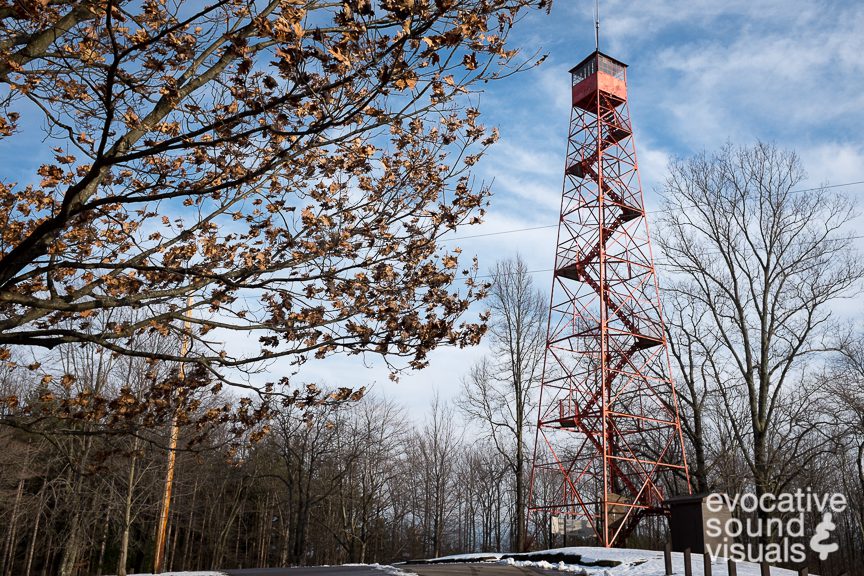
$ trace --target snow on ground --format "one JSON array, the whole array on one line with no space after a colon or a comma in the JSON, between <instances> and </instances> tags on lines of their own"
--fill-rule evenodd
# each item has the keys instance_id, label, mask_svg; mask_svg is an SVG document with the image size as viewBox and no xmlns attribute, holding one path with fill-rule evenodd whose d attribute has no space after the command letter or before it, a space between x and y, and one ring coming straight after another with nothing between
<instances>
[{"instance_id":1,"label":"snow on ground","mask_svg":"<svg viewBox=\"0 0 864 576\"><path fill-rule=\"evenodd\" d=\"M573 558L566 561L551 562L544 560L520 560L512 558L502 559L503 553L487 553L455 555L438 558L432 561L456 562L488 559L503 564L521 567L529 567L573 573L582 576L665 576L665 566L662 551L652 551L633 549L610 549L595 547L568 547L529 553L527 555L558 555ZM761 576L759 564L743 562L736 562L738 576ZM728 567L726 558L717 557L712 560L712 576L728 576ZM692 576L704 576L703 565L703 554L691 554ZM684 562L683 553L672 552L673 574L684 575ZM771 576L797 576L795 571L771 567ZM608 567L608 561L621 562L616 566ZM599 562L605 564L601 566L591 566Z\"/></svg>"},{"instance_id":2,"label":"snow on ground","mask_svg":"<svg viewBox=\"0 0 864 576\"><path fill-rule=\"evenodd\" d=\"M611 576L662 576L666 573L662 551L652 551L621 549L609 549L589 547L577 547L568 549L581 556L582 562L588 562L592 560L617 560L623 562L619 566L608 568L586 568L586 574L593 574L604 570ZM736 562L737 576L761 576L760 565L748 562ZM728 576L728 566L726 558L719 557L711 559L711 576ZM692 576L703 576L703 554L691 554ZM684 553L672 552L673 573L677 575L684 574ZM797 576L796 571L772 567L771 572L772 576Z\"/></svg>"},{"instance_id":3,"label":"snow on ground","mask_svg":"<svg viewBox=\"0 0 864 576\"><path fill-rule=\"evenodd\" d=\"M489 559L498 559L503 555L502 553L488 552L486 553L474 553L458 554L439 557L432 560L429 562L449 562L472 561L479 561Z\"/></svg>"},{"instance_id":4,"label":"snow on ground","mask_svg":"<svg viewBox=\"0 0 864 576\"><path fill-rule=\"evenodd\" d=\"M567 547L529 553L520 556L541 555L556 555L566 557L568 561L551 562L543 560L519 560L512 558L501 558L505 553L481 553L459 554L436 558L426 562L493 562L520 567L530 567L572 573L581 576L665 576L665 566L662 552L633 549L610 549L595 547ZM390 576L417 576L415 573L389 565L373 564L347 564L343 566L363 566L376 569ZM746 562L737 562L737 576L761 576L760 565ZM718 557L712 560L712 576L728 576L727 559ZM683 553L672 552L673 573L677 576L684 575L684 564ZM691 554L692 576L703 576L703 554ZM220 572L170 572L159 576L225 576ZM771 576L797 576L795 571L771 567ZM609 566L610 561L620 563L615 566ZM143 574L130 576L149 576Z\"/></svg>"},{"instance_id":5,"label":"snow on ground","mask_svg":"<svg viewBox=\"0 0 864 576\"><path fill-rule=\"evenodd\" d=\"M419 576L412 572L409 572L391 565L371 564L354 563L352 564L344 564L341 566L354 567L367 567L379 570L390 576Z\"/></svg>"}]
</instances>

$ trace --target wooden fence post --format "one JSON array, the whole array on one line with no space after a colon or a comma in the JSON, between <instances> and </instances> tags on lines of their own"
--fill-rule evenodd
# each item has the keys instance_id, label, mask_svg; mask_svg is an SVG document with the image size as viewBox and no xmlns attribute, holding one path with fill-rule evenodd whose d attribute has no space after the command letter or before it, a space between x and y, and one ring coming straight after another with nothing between
<instances>
[{"instance_id":1,"label":"wooden fence post","mask_svg":"<svg viewBox=\"0 0 864 576\"><path fill-rule=\"evenodd\" d=\"M808 569L807 565L805 565L798 569L797 574L798 572L798 576L808 576Z\"/></svg>"},{"instance_id":2,"label":"wooden fence post","mask_svg":"<svg viewBox=\"0 0 864 576\"><path fill-rule=\"evenodd\" d=\"M728 576L737 576L737 566L734 560L730 558L727 561L727 570Z\"/></svg>"},{"instance_id":3,"label":"wooden fence post","mask_svg":"<svg viewBox=\"0 0 864 576\"><path fill-rule=\"evenodd\" d=\"M761 576L770 576L770 565L766 562L762 561L760 565Z\"/></svg>"},{"instance_id":4,"label":"wooden fence post","mask_svg":"<svg viewBox=\"0 0 864 576\"><path fill-rule=\"evenodd\" d=\"M667 542L664 550L664 554L665 572L666 576L672 576L673 574L672 566L671 549L671 542Z\"/></svg>"},{"instance_id":5,"label":"wooden fence post","mask_svg":"<svg viewBox=\"0 0 864 576\"><path fill-rule=\"evenodd\" d=\"M691 550L689 547L684 549L684 560L685 576L692 576L691 554Z\"/></svg>"},{"instance_id":6,"label":"wooden fence post","mask_svg":"<svg viewBox=\"0 0 864 576\"><path fill-rule=\"evenodd\" d=\"M703 552L703 570L704 576L711 576L712 570L712 560L710 554L706 552Z\"/></svg>"}]
</instances>

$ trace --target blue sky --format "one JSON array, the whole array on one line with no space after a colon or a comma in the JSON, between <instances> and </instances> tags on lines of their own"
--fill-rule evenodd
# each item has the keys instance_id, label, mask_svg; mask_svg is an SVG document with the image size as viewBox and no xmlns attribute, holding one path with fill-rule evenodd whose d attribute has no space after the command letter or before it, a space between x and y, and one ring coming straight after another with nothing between
<instances>
[{"instance_id":1,"label":"blue sky","mask_svg":"<svg viewBox=\"0 0 864 576\"><path fill-rule=\"evenodd\" d=\"M727 142L746 145L758 138L797 150L810 176L806 186L864 181L864 2L825 2L794 0L654 0L650 2L601 1L601 50L628 64L628 90L643 188L648 209L656 206L668 159L717 148ZM534 231L456 240L467 260L477 254L484 271L500 258L521 254L532 271L552 268L569 116L569 69L594 50L593 0L556 0L551 15L534 11L517 24L511 43L528 54L539 51L550 55L542 66L486 86L476 96L486 125L498 125L502 139L477 166L476 175L493 184L492 204L484 224L464 230L460 237L542 226ZM399 383L390 383L381 360L335 357L322 362L309 361L295 381L357 387L371 384L376 392L393 398L418 415L425 414L436 390L443 399L457 401L462 378L487 349L485 345L465 350L442 349L432 354L430 367L418 373L404 375ZM6 178L17 179L15 168L29 165L9 160L29 147L18 139L19 151L0 147ZM546 293L551 285L551 272L533 273L535 284ZM268 374L255 375L261 380L277 379L285 364L275 363ZM864 200L864 184L841 189ZM234 351L252 343L243 339L227 344Z\"/></svg>"},{"instance_id":2,"label":"blue sky","mask_svg":"<svg viewBox=\"0 0 864 576\"><path fill-rule=\"evenodd\" d=\"M864 181L864 3L775 0L715 2L710 0L633 2L617 0L601 3L601 50L628 64L628 91L646 207L656 207L668 159L720 147L727 142L746 144L760 138L798 151L810 176L806 186ZM502 139L478 166L478 176L494 181L492 205L484 225L465 231L464 236L557 223L569 114L569 76L567 71L593 50L593 1L557 0L550 16L537 12L522 20L514 31L513 41L530 52L539 48L550 55L543 66L487 86L478 99L486 123L498 125ZM484 346L468 350L439 350L433 354L430 368L404 376L398 384L389 383L380 361L367 368L356 360L338 359L306 366L302 376L336 385L374 384L375 390L402 403L419 417L425 414L435 392L458 403L461 378L485 351ZM484 270L498 259L520 253L533 271L553 267L556 228L545 229L457 241L466 256L478 255ZM552 281L549 271L532 275L537 286L546 293ZM841 189L864 200L864 184Z\"/></svg>"}]
</instances>

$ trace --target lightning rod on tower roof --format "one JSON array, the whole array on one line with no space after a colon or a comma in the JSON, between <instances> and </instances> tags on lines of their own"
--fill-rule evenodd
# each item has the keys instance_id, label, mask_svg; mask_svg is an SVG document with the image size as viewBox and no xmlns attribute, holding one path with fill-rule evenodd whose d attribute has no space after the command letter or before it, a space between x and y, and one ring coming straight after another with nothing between
<instances>
[{"instance_id":1,"label":"lightning rod on tower roof","mask_svg":"<svg viewBox=\"0 0 864 576\"><path fill-rule=\"evenodd\" d=\"M594 13L595 19L595 50L599 52L599 41L600 19L599 4L599 0L595 0L595 9Z\"/></svg>"}]
</instances>

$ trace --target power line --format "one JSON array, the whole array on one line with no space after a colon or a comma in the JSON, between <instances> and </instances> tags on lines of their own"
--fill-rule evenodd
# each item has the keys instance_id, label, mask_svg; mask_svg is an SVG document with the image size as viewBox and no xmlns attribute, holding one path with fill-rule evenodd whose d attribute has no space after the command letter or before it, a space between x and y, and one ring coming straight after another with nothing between
<instances>
[{"instance_id":1,"label":"power line","mask_svg":"<svg viewBox=\"0 0 864 576\"><path fill-rule=\"evenodd\" d=\"M812 191L842 187L860 184L864 184L864 181L855 181L853 182L843 183L839 184L831 185L820 186L806 189L802 189L790 191L789 193L800 193Z\"/></svg>"},{"instance_id":2,"label":"power line","mask_svg":"<svg viewBox=\"0 0 864 576\"><path fill-rule=\"evenodd\" d=\"M660 266L675 265L674 261L667 258L653 258L653 264ZM824 241L836 241L847 240L864 239L864 235L855 235L842 238L833 238L827 239ZM525 273L530 274L554 272L554 268L549 268L545 269L529 270ZM496 274L488 274L478 275L474 277L478 279L483 278L491 278L497 275ZM711 255L720 255L721 252L714 250L704 251L704 254ZM516 274L516 273L505 274L504 276Z\"/></svg>"},{"instance_id":3,"label":"power line","mask_svg":"<svg viewBox=\"0 0 864 576\"><path fill-rule=\"evenodd\" d=\"M547 225L517 229L513 229L495 232L486 233L474 235L464 236L442 239L442 241L449 241L470 239L491 236L538 230L543 229L554 228L558 226L556 223L552 225Z\"/></svg>"},{"instance_id":4,"label":"power line","mask_svg":"<svg viewBox=\"0 0 864 576\"><path fill-rule=\"evenodd\" d=\"M532 231L544 229L557 228L559 224L546 225L514 229L509 229L500 231L471 235L447 238L441 238L442 242L472 239ZM788 193L792 194L857 185L864 184L864 180L851 182L789 191ZM669 213L673 211L672 209L658 209L656 210L644 210L645 214L654 214ZM691 206L680 206L681 209L698 207L693 205Z\"/></svg>"},{"instance_id":5,"label":"power line","mask_svg":"<svg viewBox=\"0 0 864 576\"><path fill-rule=\"evenodd\" d=\"M441 241L449 241L462 240L486 237L525 232L559 227L557 223L551 225L547 225L505 230L480 234L441 239ZM798 193L864 184L864 180L857 181L789 191L789 193ZM856 235L843 238L827 239L831 241L846 240L864 239L864 235ZM548 269L528 270L528 274L544 273L554 271L553 267ZM492 278L495 274L484 274L473 277L478 279L487 278ZM657 260L655 258L654 263L660 265L669 264L669 261ZM671 210L655 210L651 211L644 211L647 213L657 213L668 212ZM717 255L720 252L714 251L709 251L705 254ZM246 299L256 299L253 297L240 297Z\"/></svg>"},{"instance_id":6,"label":"power line","mask_svg":"<svg viewBox=\"0 0 864 576\"><path fill-rule=\"evenodd\" d=\"M517 274L517 271L512 273L492 274L477 275L473 278L492 278L496 276L508 276ZM526 271L527 274L532 274L539 273L550 272L554 271L553 267L548 269L544 269L532 270Z\"/></svg>"}]
</instances>

